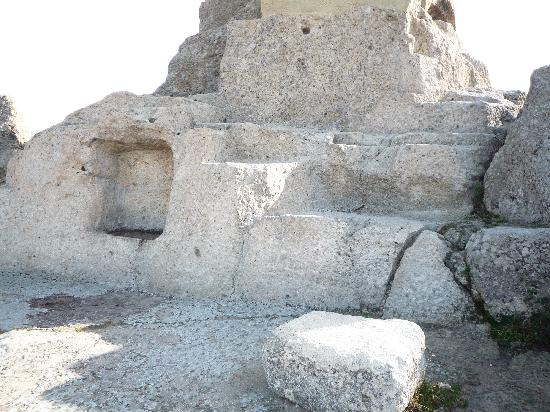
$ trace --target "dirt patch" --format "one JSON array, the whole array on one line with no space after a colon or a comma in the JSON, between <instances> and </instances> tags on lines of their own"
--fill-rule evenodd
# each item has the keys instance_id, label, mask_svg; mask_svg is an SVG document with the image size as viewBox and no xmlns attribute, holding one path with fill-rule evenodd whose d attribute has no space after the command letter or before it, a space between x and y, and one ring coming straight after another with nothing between
<instances>
[{"instance_id":1,"label":"dirt patch","mask_svg":"<svg viewBox=\"0 0 550 412\"><path fill-rule=\"evenodd\" d=\"M30 316L33 326L47 328L56 327L74 323L80 323L103 324L123 319L131 315L141 313L158 305L166 299L146 294L123 292L116 292L97 296L85 297L77 297L66 295L52 295L47 297L31 299L30 304L31 308L44 309L46 311Z\"/></svg>"}]
</instances>

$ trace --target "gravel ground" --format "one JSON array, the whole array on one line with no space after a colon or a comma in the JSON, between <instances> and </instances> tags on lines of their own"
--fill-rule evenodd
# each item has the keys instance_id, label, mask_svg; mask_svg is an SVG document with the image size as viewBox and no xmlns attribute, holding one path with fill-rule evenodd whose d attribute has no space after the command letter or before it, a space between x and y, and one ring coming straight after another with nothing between
<instances>
[{"instance_id":1,"label":"gravel ground","mask_svg":"<svg viewBox=\"0 0 550 412\"><path fill-rule=\"evenodd\" d=\"M0 275L0 411L251 411L303 411L272 394L267 387L259 360L260 348L269 331L305 311L301 308L246 304L236 300L195 301L151 295L127 290L108 290L97 285L30 276ZM481 325L463 325L454 329L425 329L428 346L428 380L462 385L469 411L550 411L550 354L542 352L503 353L489 337L487 329Z\"/></svg>"}]
</instances>

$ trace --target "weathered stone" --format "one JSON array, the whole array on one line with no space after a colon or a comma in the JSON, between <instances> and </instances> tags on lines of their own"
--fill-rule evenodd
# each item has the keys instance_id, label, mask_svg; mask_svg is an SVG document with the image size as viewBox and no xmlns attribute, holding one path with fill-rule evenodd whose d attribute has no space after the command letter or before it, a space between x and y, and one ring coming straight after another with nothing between
<instances>
[{"instance_id":1,"label":"weathered stone","mask_svg":"<svg viewBox=\"0 0 550 412\"><path fill-rule=\"evenodd\" d=\"M512 125L504 146L495 157L487 173L485 180L485 203L488 210L503 217L512 222L523 223L550 223L550 66L546 66L534 72L531 81L531 87L524 110L520 118Z\"/></svg>"},{"instance_id":2,"label":"weathered stone","mask_svg":"<svg viewBox=\"0 0 550 412\"><path fill-rule=\"evenodd\" d=\"M526 316L544 310L550 310L550 229L527 229L507 227L500 227L481 231L474 235L467 246L467 257L471 272L472 286L480 295L489 313L495 318L499 320L506 316Z\"/></svg>"},{"instance_id":3,"label":"weathered stone","mask_svg":"<svg viewBox=\"0 0 550 412\"><path fill-rule=\"evenodd\" d=\"M242 265L236 278L236 292L246 298L261 301L281 302L325 309L358 309L363 307L375 310L381 306L388 284L391 280L395 263L405 247L423 227L421 223L394 218L384 218L334 213L321 215L287 215L266 217L252 227L249 238L245 245Z\"/></svg>"},{"instance_id":4,"label":"weathered stone","mask_svg":"<svg viewBox=\"0 0 550 412\"><path fill-rule=\"evenodd\" d=\"M228 26L228 40L221 67L220 90L224 102L231 111L230 118L234 121L249 121L352 131L383 133L399 133L419 130L480 131L499 126L517 111L515 104L492 92L466 96L456 90L489 87L487 72L483 65L465 54L451 25L445 29L436 24L424 9L416 8L408 13L367 7L355 7L341 15L324 17L306 16L273 16L260 20L234 22ZM337 48L333 39L339 39Z\"/></svg>"},{"instance_id":5,"label":"weathered stone","mask_svg":"<svg viewBox=\"0 0 550 412\"><path fill-rule=\"evenodd\" d=\"M70 115L63 123L36 136L25 152L15 158L4 192L0 192L2 228L0 240L10 250L0 258L3 270L38 272L127 284L136 283L142 288L186 295L221 296L235 294L251 299L307 305L326 308L379 308L401 251L425 224L403 218L442 219L470 214L474 184L499 144L493 134L418 133L390 136L327 132L281 127L221 123L225 115L220 109L190 99L132 95L121 93ZM376 217L372 214L400 215L404 217Z\"/></svg>"},{"instance_id":6,"label":"weathered stone","mask_svg":"<svg viewBox=\"0 0 550 412\"><path fill-rule=\"evenodd\" d=\"M167 80L154 92L159 95L178 96L186 96L214 92L218 90L221 60L225 50L227 35L225 25L232 20L260 18L260 9L259 0L207 0L202 3L200 10L200 33L187 39L180 47L178 52L169 64Z\"/></svg>"},{"instance_id":7,"label":"weathered stone","mask_svg":"<svg viewBox=\"0 0 550 412\"><path fill-rule=\"evenodd\" d=\"M92 279L109 283L127 284L135 282L137 255L145 241L128 237L112 236L118 232L139 232L145 235L158 235L164 228L172 207L171 190L178 177L178 138L197 123L221 120L221 115L212 107L182 98L142 96L120 93L107 97L104 101L72 114L61 124L36 135L26 146L26 150L18 152L10 163L7 175L7 184L0 189L0 247L5 253L0 253L0 266L5 271L39 273Z\"/></svg>"},{"instance_id":8,"label":"weathered stone","mask_svg":"<svg viewBox=\"0 0 550 412\"><path fill-rule=\"evenodd\" d=\"M399 215L411 218L431 220L460 219L470 214L474 208L477 187L487 164L499 146L497 141L492 134L412 133L388 137L355 133L337 134L333 135L336 145L329 146L326 156L307 159L294 169L287 181L286 189L276 206L277 212L297 214L304 211L317 212L331 210L351 212Z\"/></svg>"},{"instance_id":9,"label":"weathered stone","mask_svg":"<svg viewBox=\"0 0 550 412\"><path fill-rule=\"evenodd\" d=\"M463 321L473 313L473 306L465 291L454 281L452 272L445 266L445 260L450 250L444 239L435 232L423 231L414 243L405 253L395 274L389 295L385 303L383 314L384 318L398 318L423 323L450 325Z\"/></svg>"},{"instance_id":10,"label":"weathered stone","mask_svg":"<svg viewBox=\"0 0 550 412\"><path fill-rule=\"evenodd\" d=\"M179 51L169 64L167 80L154 92L158 95L177 96L187 96L195 94L210 93L218 90L220 63L225 49L226 41L226 28L221 28L201 33L189 38L180 46Z\"/></svg>"},{"instance_id":11,"label":"weathered stone","mask_svg":"<svg viewBox=\"0 0 550 412\"><path fill-rule=\"evenodd\" d=\"M321 312L312 312L277 328L264 347L263 361L268 383L275 392L309 410L320 411L351 411L396 412L404 410L423 377L425 341L424 334L418 326L408 321L396 320L378 320Z\"/></svg>"},{"instance_id":12,"label":"weathered stone","mask_svg":"<svg viewBox=\"0 0 550 412\"><path fill-rule=\"evenodd\" d=\"M8 162L15 152L16 150L20 149L22 144L25 140L24 134L18 119L13 103L9 97L0 95L0 184L5 183L6 170Z\"/></svg>"},{"instance_id":13,"label":"weathered stone","mask_svg":"<svg viewBox=\"0 0 550 412\"><path fill-rule=\"evenodd\" d=\"M260 17L260 0L206 0L201 4L200 11L200 31L203 32L221 27L233 20L242 20L255 19Z\"/></svg>"}]
</instances>

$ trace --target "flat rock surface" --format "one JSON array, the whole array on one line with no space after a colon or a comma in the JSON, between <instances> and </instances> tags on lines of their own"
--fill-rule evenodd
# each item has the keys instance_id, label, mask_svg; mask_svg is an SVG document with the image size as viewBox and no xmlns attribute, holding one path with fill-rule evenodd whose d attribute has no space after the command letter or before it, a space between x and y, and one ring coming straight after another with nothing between
<instances>
[{"instance_id":1,"label":"flat rock surface","mask_svg":"<svg viewBox=\"0 0 550 412\"><path fill-rule=\"evenodd\" d=\"M0 275L0 411L259 411L302 411L295 406L279 398L268 390L260 362L261 347L270 330L304 313L303 309L262 305L245 305L238 301L195 301L157 296L126 290L109 290L97 285L22 275ZM550 354L542 352L529 352L513 355L501 353L483 325L466 325L458 329L425 329L427 341L428 379L435 381L462 384L469 411L541 411L550 409Z\"/></svg>"}]
</instances>

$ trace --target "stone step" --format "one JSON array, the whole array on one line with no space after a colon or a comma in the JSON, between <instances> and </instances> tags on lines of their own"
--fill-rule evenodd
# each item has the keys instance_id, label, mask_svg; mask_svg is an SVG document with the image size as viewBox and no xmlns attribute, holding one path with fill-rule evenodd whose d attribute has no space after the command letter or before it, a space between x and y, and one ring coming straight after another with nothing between
<instances>
[{"instance_id":1,"label":"stone step","mask_svg":"<svg viewBox=\"0 0 550 412\"><path fill-rule=\"evenodd\" d=\"M418 233L425 227L425 223L398 218L366 216L349 213L325 213L327 214L265 216L252 226L244 244L242 260L236 275L235 294L246 299L303 305L319 308L335 309L360 308L379 309L404 249L411 244Z\"/></svg>"},{"instance_id":2,"label":"stone step","mask_svg":"<svg viewBox=\"0 0 550 412\"><path fill-rule=\"evenodd\" d=\"M293 213L331 211L395 214L419 219L459 219L471 213L487 166L502 142L492 133L442 133L428 132L391 135L376 135L361 133L320 132L315 130L240 124L210 124L189 132L183 137L185 144L194 147L186 156L185 163L202 162L271 163L295 162L297 165L287 177L284 190L274 208L275 213Z\"/></svg>"}]
</instances>

